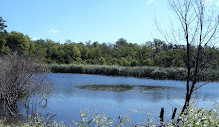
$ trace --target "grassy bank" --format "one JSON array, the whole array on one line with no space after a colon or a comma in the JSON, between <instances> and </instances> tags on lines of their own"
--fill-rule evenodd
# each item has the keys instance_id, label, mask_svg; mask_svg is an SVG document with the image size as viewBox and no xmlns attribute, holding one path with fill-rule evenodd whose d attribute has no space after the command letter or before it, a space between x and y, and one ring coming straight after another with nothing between
<instances>
[{"instance_id":1,"label":"grassy bank","mask_svg":"<svg viewBox=\"0 0 219 127\"><path fill-rule=\"evenodd\" d=\"M83 65L63 64L59 65L57 64L51 64L46 66L52 70L52 72L59 73L75 73L94 74L102 75L117 76L123 76L134 77L143 78L162 79L182 80L185 80L186 76L186 72L187 72L185 68L171 68L151 67L146 67L148 66L140 67L126 67L116 66L96 65ZM218 81L219 79L219 70L207 70L200 75L200 81Z\"/></svg>"}]
</instances>

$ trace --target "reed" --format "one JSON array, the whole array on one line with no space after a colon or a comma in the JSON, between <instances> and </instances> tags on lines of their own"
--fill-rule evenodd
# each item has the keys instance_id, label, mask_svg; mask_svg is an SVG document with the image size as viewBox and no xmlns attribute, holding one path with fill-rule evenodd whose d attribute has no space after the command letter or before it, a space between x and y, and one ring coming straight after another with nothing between
<instances>
[{"instance_id":1,"label":"reed","mask_svg":"<svg viewBox=\"0 0 219 127\"><path fill-rule=\"evenodd\" d=\"M121 76L134 77L143 78L162 79L181 80L185 80L186 78L186 74L187 70L184 68L177 67L179 68L173 67L169 68L155 67L141 66L143 67L130 67L118 66L98 65L84 65L66 64L51 64L46 66L50 69L51 69L52 72L57 73L73 73L92 74L104 75L113 76ZM219 79L219 70L205 70L200 76L199 82L200 81L218 81Z\"/></svg>"}]
</instances>

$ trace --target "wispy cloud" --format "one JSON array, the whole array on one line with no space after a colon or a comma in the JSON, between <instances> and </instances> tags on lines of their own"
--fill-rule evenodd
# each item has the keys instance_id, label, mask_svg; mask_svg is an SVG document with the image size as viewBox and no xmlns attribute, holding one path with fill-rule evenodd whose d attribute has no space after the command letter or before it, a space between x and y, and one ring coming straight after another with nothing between
<instances>
[{"instance_id":1,"label":"wispy cloud","mask_svg":"<svg viewBox=\"0 0 219 127\"><path fill-rule=\"evenodd\" d=\"M214 0L206 0L202 3L206 4L204 3L213 4L219 5L219 1L217 2Z\"/></svg>"},{"instance_id":2,"label":"wispy cloud","mask_svg":"<svg viewBox=\"0 0 219 127\"><path fill-rule=\"evenodd\" d=\"M147 0L147 4L152 4L154 1L155 0Z\"/></svg>"},{"instance_id":3,"label":"wispy cloud","mask_svg":"<svg viewBox=\"0 0 219 127\"><path fill-rule=\"evenodd\" d=\"M58 33L59 31L55 29L50 29L49 32L52 33Z\"/></svg>"},{"instance_id":4,"label":"wispy cloud","mask_svg":"<svg viewBox=\"0 0 219 127\"><path fill-rule=\"evenodd\" d=\"M41 39L37 37L33 37L32 40L34 41L39 40Z\"/></svg>"},{"instance_id":5,"label":"wispy cloud","mask_svg":"<svg viewBox=\"0 0 219 127\"><path fill-rule=\"evenodd\" d=\"M216 4L214 5L219 6L219 1L217 2L214 0L204 0L203 3L204 4Z\"/></svg>"},{"instance_id":6,"label":"wispy cloud","mask_svg":"<svg viewBox=\"0 0 219 127\"><path fill-rule=\"evenodd\" d=\"M213 0L205 0L204 3L213 3Z\"/></svg>"}]
</instances>

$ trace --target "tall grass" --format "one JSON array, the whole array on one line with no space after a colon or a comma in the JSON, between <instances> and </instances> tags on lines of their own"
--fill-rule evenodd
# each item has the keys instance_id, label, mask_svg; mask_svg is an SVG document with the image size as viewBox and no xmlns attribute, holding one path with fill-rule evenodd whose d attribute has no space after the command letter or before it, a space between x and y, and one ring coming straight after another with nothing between
<instances>
[{"instance_id":1,"label":"tall grass","mask_svg":"<svg viewBox=\"0 0 219 127\"><path fill-rule=\"evenodd\" d=\"M127 67L117 66L97 65L84 65L64 64L59 64L61 65L55 64L51 64L46 66L52 70L52 72L58 73L75 73L94 74L104 75L115 76L123 76L134 77L143 78L162 79L182 80L185 80L187 70L184 68L173 68L151 67L144 66L142 67ZM219 70L206 70L208 71L204 71L200 76L200 81L218 81L219 79Z\"/></svg>"}]
</instances>

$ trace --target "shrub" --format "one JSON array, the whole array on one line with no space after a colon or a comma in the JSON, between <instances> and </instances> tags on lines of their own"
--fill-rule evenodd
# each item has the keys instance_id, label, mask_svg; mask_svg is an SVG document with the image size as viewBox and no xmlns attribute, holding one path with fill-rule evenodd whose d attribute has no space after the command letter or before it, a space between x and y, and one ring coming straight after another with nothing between
<instances>
[{"instance_id":1,"label":"shrub","mask_svg":"<svg viewBox=\"0 0 219 127\"><path fill-rule=\"evenodd\" d=\"M189 107L185 113L180 117L181 122L178 124L181 126L218 126L219 124L219 108L218 104L215 104L212 109L203 108L199 108L198 105L193 106L195 105Z\"/></svg>"},{"instance_id":2,"label":"shrub","mask_svg":"<svg viewBox=\"0 0 219 127\"><path fill-rule=\"evenodd\" d=\"M6 113L8 110L11 115L16 115L16 103L19 97L26 95L29 95L25 97L31 97L39 94L40 93L41 95L47 92L47 89L44 88L50 84L43 78L42 74L41 76L37 75L48 71L35 59L33 59L25 57L20 56L15 53L11 54L13 55L8 55L2 58L0 62L0 91L0 99L3 101L4 109Z\"/></svg>"}]
</instances>

